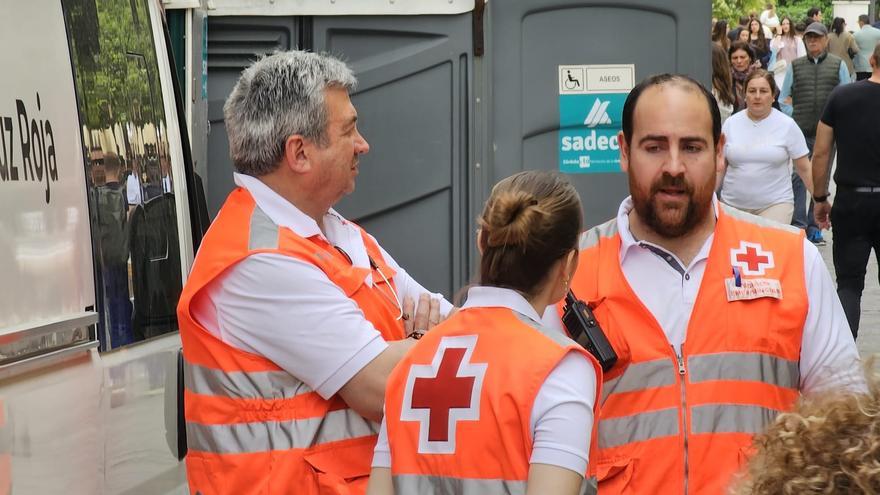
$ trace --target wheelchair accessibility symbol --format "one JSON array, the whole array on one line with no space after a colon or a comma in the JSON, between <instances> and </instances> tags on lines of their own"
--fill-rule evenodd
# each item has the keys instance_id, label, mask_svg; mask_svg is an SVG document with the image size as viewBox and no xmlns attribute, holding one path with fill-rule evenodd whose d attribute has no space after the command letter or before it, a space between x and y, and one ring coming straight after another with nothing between
<instances>
[{"instance_id":1,"label":"wheelchair accessibility symbol","mask_svg":"<svg viewBox=\"0 0 880 495\"><path fill-rule=\"evenodd\" d=\"M580 67L566 67L564 66L559 68L559 88L560 94L573 93L571 94L584 92L585 80L584 68Z\"/></svg>"},{"instance_id":2,"label":"wheelchair accessibility symbol","mask_svg":"<svg viewBox=\"0 0 880 495\"><path fill-rule=\"evenodd\" d=\"M576 78L571 75L571 70L567 70L566 73L565 88L569 90L580 89L581 85L580 81Z\"/></svg>"}]
</instances>

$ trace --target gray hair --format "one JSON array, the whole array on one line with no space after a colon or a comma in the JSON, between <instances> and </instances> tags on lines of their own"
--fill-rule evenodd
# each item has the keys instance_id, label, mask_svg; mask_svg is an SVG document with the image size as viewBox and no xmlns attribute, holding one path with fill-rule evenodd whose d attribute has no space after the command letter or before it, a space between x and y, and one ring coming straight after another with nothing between
<instances>
[{"instance_id":1,"label":"gray hair","mask_svg":"<svg viewBox=\"0 0 880 495\"><path fill-rule=\"evenodd\" d=\"M343 62L329 55L294 50L276 53L262 58L244 70L224 105L224 118L229 141L230 155L237 172L253 176L265 175L276 169L283 155L286 141L289 136L297 134L314 141L320 146L326 145L327 112L324 91L327 87L340 87L352 92L358 83L350 68Z\"/></svg>"}]
</instances>

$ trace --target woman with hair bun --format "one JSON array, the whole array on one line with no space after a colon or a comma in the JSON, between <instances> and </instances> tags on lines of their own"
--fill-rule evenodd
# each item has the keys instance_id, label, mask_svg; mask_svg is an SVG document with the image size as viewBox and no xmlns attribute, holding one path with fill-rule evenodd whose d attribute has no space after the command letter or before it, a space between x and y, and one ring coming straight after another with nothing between
<instances>
[{"instance_id":1,"label":"woman with hair bun","mask_svg":"<svg viewBox=\"0 0 880 495\"><path fill-rule=\"evenodd\" d=\"M469 289L467 301L458 312L423 336L391 373L386 390L385 415L375 453L368 494L475 494L496 493L576 495L584 489L591 444L595 438L594 419L602 372L598 364L584 349L559 332L540 326L541 314L564 297L578 261L577 241L582 225L581 204L576 190L560 174L527 170L496 184L479 220L478 246L481 253L479 284Z\"/></svg>"}]
</instances>

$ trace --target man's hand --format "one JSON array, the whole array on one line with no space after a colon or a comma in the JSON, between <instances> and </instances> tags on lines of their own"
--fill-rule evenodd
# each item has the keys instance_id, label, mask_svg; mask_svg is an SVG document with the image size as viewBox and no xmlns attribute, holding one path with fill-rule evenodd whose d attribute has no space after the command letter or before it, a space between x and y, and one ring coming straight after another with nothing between
<instances>
[{"instance_id":1,"label":"man's hand","mask_svg":"<svg viewBox=\"0 0 880 495\"><path fill-rule=\"evenodd\" d=\"M817 225L821 229L831 229L830 217L831 205L830 199L825 201L820 203L814 203L814 219Z\"/></svg>"},{"instance_id":2,"label":"man's hand","mask_svg":"<svg viewBox=\"0 0 880 495\"><path fill-rule=\"evenodd\" d=\"M416 331L424 332L432 328L442 321L440 313L440 299L431 297L429 293L422 293L419 298L419 302L417 308L411 297L405 296L403 303L403 310L404 314L409 316L404 323L406 334L409 335Z\"/></svg>"}]
</instances>

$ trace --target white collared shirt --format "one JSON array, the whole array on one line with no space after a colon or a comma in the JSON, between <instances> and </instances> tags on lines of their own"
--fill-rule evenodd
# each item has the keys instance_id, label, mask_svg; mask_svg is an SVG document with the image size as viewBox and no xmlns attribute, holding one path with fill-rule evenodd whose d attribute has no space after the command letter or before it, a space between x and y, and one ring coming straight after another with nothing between
<instances>
[{"instance_id":1,"label":"white collared shirt","mask_svg":"<svg viewBox=\"0 0 880 495\"><path fill-rule=\"evenodd\" d=\"M583 476L586 472L593 424L593 408L596 398L596 375L592 365L583 355L570 351L548 375L537 394L531 411L530 426L533 442L533 449L529 464L546 464L566 468ZM532 305L516 291L494 287L475 286L469 289L467 300L461 309L483 307L501 307L510 309L533 321L535 326L541 325L539 316ZM388 440L386 423L383 419L372 467L391 468L391 455Z\"/></svg>"},{"instance_id":2,"label":"white collared shirt","mask_svg":"<svg viewBox=\"0 0 880 495\"><path fill-rule=\"evenodd\" d=\"M231 267L202 290L193 300L193 313L196 320L210 332L231 346L267 358L306 384L325 398L331 397L359 371L383 351L388 345L356 304L316 266L288 256L271 253L259 253L248 257ZM277 225L288 228L301 237L321 236L347 253L355 266L370 269L369 259L359 229L331 209L324 217L324 234L315 221L256 178L235 173L235 184L249 191L260 209ZM408 275L383 249L384 260L397 274L392 278L397 288L398 305L407 294L418 301L419 295L427 291ZM446 314L453 307L443 299L440 313ZM366 275L366 284L372 285L372 275ZM388 304L392 304L393 295L389 293Z\"/></svg>"},{"instance_id":3,"label":"white collared shirt","mask_svg":"<svg viewBox=\"0 0 880 495\"><path fill-rule=\"evenodd\" d=\"M687 327L708 260L708 256L714 235L709 236L689 266L685 266L675 255L652 243L636 240L630 231L628 215L634 206L629 196L622 203L617 214L617 225L621 241L620 261L623 274L636 295L655 318L678 354L686 337ZM858 352L829 273L817 248L804 239L804 270L808 301L808 312L805 320L799 365L800 373L800 390L805 393L862 383ZM555 310L544 312L545 325L560 329L562 324ZM718 200L713 197L713 206L717 216Z\"/></svg>"}]
</instances>

